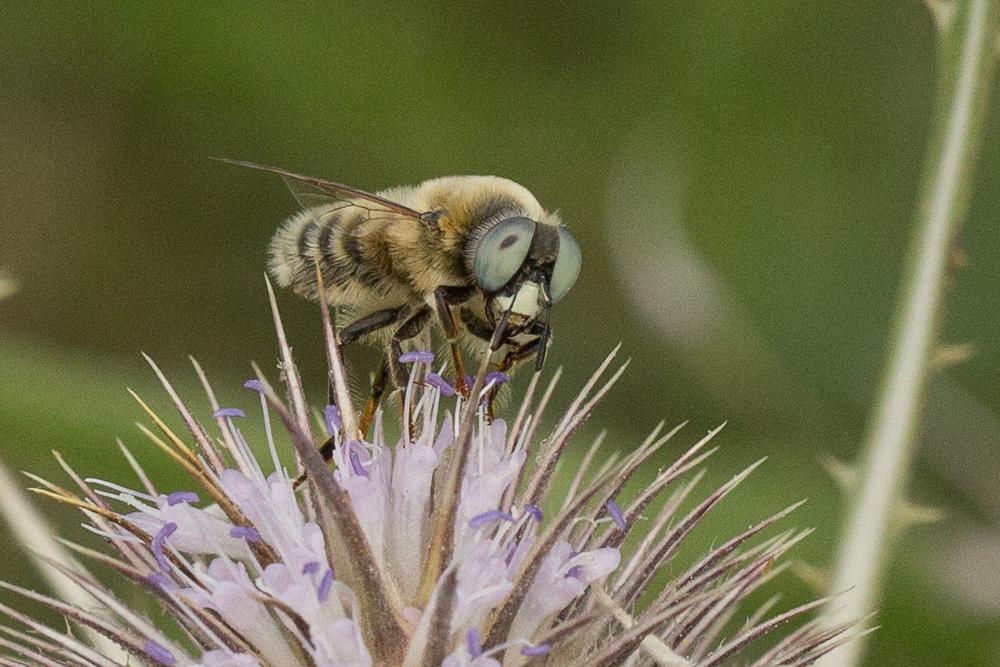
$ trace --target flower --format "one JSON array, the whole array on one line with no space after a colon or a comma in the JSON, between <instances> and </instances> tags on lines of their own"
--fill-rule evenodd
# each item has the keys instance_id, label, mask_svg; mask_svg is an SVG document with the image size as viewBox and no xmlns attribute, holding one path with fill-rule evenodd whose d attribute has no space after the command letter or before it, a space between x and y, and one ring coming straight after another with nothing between
<instances>
[{"instance_id":1,"label":"flower","mask_svg":"<svg viewBox=\"0 0 1000 667\"><path fill-rule=\"evenodd\" d=\"M612 453L597 467L600 438L581 459L567 493L558 498L552 481L574 435L624 370L624 365L598 386L618 351L611 353L544 439L536 437L559 373L536 403L537 374L532 380L513 423L488 419L487 396L508 377L488 374L485 360L468 396L461 395L431 367L434 355L412 351L401 438L389 443L381 413L368 440L360 438L328 312L322 314L337 404L317 409L316 431L272 294L271 298L288 398L283 401L261 372L244 386L259 397L268 455L258 458L237 424L254 417L242 409L220 407L206 382L215 434L193 414L154 363L153 367L189 432L181 436L136 396L155 429L141 427L147 438L188 473L196 487L162 492L128 454L141 483L137 488L69 472L80 494L40 479L36 492L82 509L89 529L107 539L115 555L70 546L146 590L163 611L152 620L121 602L86 572L57 563L57 567L98 602L100 609L80 607L6 583L5 588L55 609L72 623L113 640L138 663L204 667L418 665L470 666L548 664L634 664L715 665L753 649L760 664L806 664L842 641L848 627L826 628L813 619L764 651L755 640L822 603L821 599L768 618L767 607L752 613L744 627L727 624L743 599L772 576L774 562L809 531L787 532L755 544L750 541L796 506L763 520L683 569L671 561L684 537L755 468L755 463L682 514L680 509L699 479L681 481L713 452L706 447L718 429L697 442L637 493L630 493L626 482L681 429L662 434L662 425L621 461ZM116 664L82 635L59 632L6 604L0 611L27 626L34 634L13 631L3 643L14 655L44 664L97 665ZM308 483L297 493L294 474L280 464L279 449L293 445ZM639 521L665 491L673 492L662 508ZM332 472L319 454L328 433ZM670 563L678 573L664 584L657 575ZM271 428L275 415L284 429Z\"/></svg>"}]
</instances>

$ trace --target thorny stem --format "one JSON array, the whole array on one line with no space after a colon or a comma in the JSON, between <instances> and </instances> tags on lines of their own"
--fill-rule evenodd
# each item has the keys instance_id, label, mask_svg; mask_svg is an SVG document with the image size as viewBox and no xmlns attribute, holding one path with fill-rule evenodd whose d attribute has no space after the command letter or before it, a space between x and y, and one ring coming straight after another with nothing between
<instances>
[{"instance_id":1,"label":"thorny stem","mask_svg":"<svg viewBox=\"0 0 1000 667\"><path fill-rule=\"evenodd\" d=\"M915 222L916 234L906 263L890 346L890 353L863 451L855 494L840 546L831 591L848 591L827 608L831 624L862 617L878 605L880 580L893 533L893 521L903 503L907 474L911 461L942 314L943 297L947 282L950 252L968 203L976 151L996 57L1000 0L931 0L929 4L938 27L937 103ZM828 667L857 665L864 649L861 640L849 642L818 662Z\"/></svg>"},{"instance_id":2,"label":"thorny stem","mask_svg":"<svg viewBox=\"0 0 1000 667\"><path fill-rule=\"evenodd\" d=\"M659 667L689 667L692 663L684 657L677 654L660 638L653 634L649 634L641 641L640 650L653 660ZM607 592L602 584L593 584L592 589L598 601L625 630L632 628L636 622L631 615L618 605Z\"/></svg>"}]
</instances>

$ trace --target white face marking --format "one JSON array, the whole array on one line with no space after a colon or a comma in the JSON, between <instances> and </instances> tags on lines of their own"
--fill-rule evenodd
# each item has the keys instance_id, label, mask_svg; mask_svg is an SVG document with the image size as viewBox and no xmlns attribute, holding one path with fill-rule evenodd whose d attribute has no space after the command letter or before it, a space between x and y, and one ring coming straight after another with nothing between
<instances>
[{"instance_id":1,"label":"white face marking","mask_svg":"<svg viewBox=\"0 0 1000 667\"><path fill-rule=\"evenodd\" d=\"M532 282L525 282L518 290L513 297L503 296L496 298L501 310L506 311L509 307L512 314L521 316L527 319L534 319L540 313L539 298L541 287L538 283ZM513 301L513 308L510 307Z\"/></svg>"}]
</instances>

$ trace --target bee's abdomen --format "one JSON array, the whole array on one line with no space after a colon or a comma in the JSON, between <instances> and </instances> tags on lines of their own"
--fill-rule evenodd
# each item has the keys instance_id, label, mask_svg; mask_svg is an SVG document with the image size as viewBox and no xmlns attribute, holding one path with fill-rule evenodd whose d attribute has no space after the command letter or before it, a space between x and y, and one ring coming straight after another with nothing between
<instances>
[{"instance_id":1,"label":"bee's abdomen","mask_svg":"<svg viewBox=\"0 0 1000 667\"><path fill-rule=\"evenodd\" d=\"M331 210L327 206L299 212L286 221L278 230L272 240L269 253L269 268L271 274L281 287L288 287L309 298L317 299L316 264L320 269L325 287L333 297L344 297L366 291L384 295L397 287L393 269L384 241L386 220L372 218L366 210L352 207Z\"/></svg>"}]
</instances>

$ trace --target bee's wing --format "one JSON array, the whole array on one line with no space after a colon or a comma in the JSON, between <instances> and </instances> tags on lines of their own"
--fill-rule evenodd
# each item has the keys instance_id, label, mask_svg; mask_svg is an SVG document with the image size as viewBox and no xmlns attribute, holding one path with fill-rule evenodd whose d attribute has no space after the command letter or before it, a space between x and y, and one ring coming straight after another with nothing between
<instances>
[{"instance_id":1,"label":"bee's wing","mask_svg":"<svg viewBox=\"0 0 1000 667\"><path fill-rule=\"evenodd\" d=\"M305 176L277 167L244 161L221 158L212 158L220 161L238 166L275 173L281 176L300 205L307 208L333 201L337 201L359 205L357 199L372 204L371 210L388 212L426 222L433 214L420 212L375 194L350 186L314 177Z\"/></svg>"}]
</instances>

